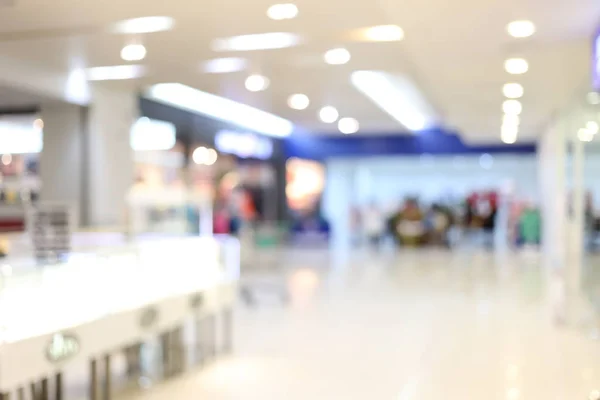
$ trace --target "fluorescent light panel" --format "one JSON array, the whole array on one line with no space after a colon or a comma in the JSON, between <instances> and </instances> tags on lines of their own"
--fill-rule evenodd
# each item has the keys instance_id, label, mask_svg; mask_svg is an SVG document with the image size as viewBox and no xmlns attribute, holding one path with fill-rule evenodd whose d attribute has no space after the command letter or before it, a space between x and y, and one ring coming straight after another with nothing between
<instances>
[{"instance_id":1,"label":"fluorescent light panel","mask_svg":"<svg viewBox=\"0 0 600 400\"><path fill-rule=\"evenodd\" d=\"M230 57L232 58L221 58L209 60L202 64L202 70L207 73L228 73L241 71L247 68L247 60L243 58Z\"/></svg>"},{"instance_id":2,"label":"fluorescent light panel","mask_svg":"<svg viewBox=\"0 0 600 400\"><path fill-rule=\"evenodd\" d=\"M403 78L376 71L357 71L352 74L351 79L353 85L362 93L370 99L379 107L408 129L412 131L419 131L433 126L435 122L430 107L416 86L410 80Z\"/></svg>"},{"instance_id":3,"label":"fluorescent light panel","mask_svg":"<svg viewBox=\"0 0 600 400\"><path fill-rule=\"evenodd\" d=\"M175 22L173 18L165 16L148 16L150 17L145 17L130 19L119 22L113 26L112 31L116 33L127 34L138 34L151 33L170 30L174 27Z\"/></svg>"},{"instance_id":4,"label":"fluorescent light panel","mask_svg":"<svg viewBox=\"0 0 600 400\"><path fill-rule=\"evenodd\" d=\"M212 50L222 52L229 51L250 51L257 50L278 49L296 46L302 41L299 36L295 34L283 32L273 32L271 33L266 33L236 36L228 38L223 38L217 39L212 42Z\"/></svg>"},{"instance_id":5,"label":"fluorescent light panel","mask_svg":"<svg viewBox=\"0 0 600 400\"><path fill-rule=\"evenodd\" d=\"M146 69L141 65L121 65L117 66L92 67L86 70L86 76L88 80L93 81L118 80L137 79L144 75Z\"/></svg>"},{"instance_id":6,"label":"fluorescent light panel","mask_svg":"<svg viewBox=\"0 0 600 400\"><path fill-rule=\"evenodd\" d=\"M140 117L133 125L130 132L130 142L131 148L135 151L147 151L170 150L176 145L176 130L175 125L169 122L151 119L144 117Z\"/></svg>"},{"instance_id":7,"label":"fluorescent light panel","mask_svg":"<svg viewBox=\"0 0 600 400\"><path fill-rule=\"evenodd\" d=\"M177 83L164 83L152 86L147 93L148 97L163 103L195 112L220 120L234 124L256 132L275 137L287 137L293 132L293 124L289 121L280 117L241 103L205 92Z\"/></svg>"}]
</instances>

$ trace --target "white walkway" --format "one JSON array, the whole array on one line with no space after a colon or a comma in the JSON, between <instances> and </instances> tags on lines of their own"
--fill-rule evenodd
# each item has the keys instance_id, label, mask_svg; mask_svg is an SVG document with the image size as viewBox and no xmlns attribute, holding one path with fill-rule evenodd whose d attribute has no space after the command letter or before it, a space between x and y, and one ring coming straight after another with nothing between
<instances>
[{"instance_id":1,"label":"white walkway","mask_svg":"<svg viewBox=\"0 0 600 400\"><path fill-rule=\"evenodd\" d=\"M415 252L404 253L396 257L355 256L350 266L329 267L325 256L308 258L304 263L301 254L293 258L297 266L287 275L293 303L286 309L273 297L263 295L259 307L253 309L240 305L237 315L236 349L233 356L200 372L194 372L130 398L152 400L195 399L218 400L464 400L588 400L591 391L600 390L600 342L593 340L592 327L573 329L556 327L551 317L548 280L538 267L536 258L529 256L508 257L502 260L483 253Z\"/></svg>"}]
</instances>

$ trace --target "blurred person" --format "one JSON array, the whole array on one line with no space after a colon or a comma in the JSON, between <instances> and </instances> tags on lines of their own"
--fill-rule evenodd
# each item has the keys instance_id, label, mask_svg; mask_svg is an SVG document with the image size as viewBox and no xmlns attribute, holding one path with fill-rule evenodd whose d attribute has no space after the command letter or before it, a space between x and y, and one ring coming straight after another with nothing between
<instances>
[{"instance_id":1,"label":"blurred person","mask_svg":"<svg viewBox=\"0 0 600 400\"><path fill-rule=\"evenodd\" d=\"M370 246L374 248L378 248L385 234L386 226L385 217L379 207L373 202L366 208L363 214L363 222L364 232Z\"/></svg>"},{"instance_id":2,"label":"blurred person","mask_svg":"<svg viewBox=\"0 0 600 400\"><path fill-rule=\"evenodd\" d=\"M405 201L404 206L400 213L394 218L394 225L398 244L414 247L420 246L424 240L426 232L424 224L424 216L419 207L417 200L412 198L410 198Z\"/></svg>"},{"instance_id":3,"label":"blurred person","mask_svg":"<svg viewBox=\"0 0 600 400\"><path fill-rule=\"evenodd\" d=\"M428 237L428 242L432 245L449 247L449 240L448 235L452 222L452 218L450 210L447 209L439 204L433 204L427 215Z\"/></svg>"}]
</instances>

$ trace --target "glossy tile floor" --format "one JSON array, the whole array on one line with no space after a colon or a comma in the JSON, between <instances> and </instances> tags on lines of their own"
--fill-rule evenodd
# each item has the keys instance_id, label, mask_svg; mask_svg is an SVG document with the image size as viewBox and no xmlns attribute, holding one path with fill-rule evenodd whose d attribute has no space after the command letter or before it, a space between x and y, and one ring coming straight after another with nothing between
<instances>
[{"instance_id":1,"label":"glossy tile floor","mask_svg":"<svg viewBox=\"0 0 600 400\"><path fill-rule=\"evenodd\" d=\"M264 283L256 292L257 307L241 304L237 312L236 347L233 355L203 370L163 384L129 398L153 400L189 399L226 400L378 400L383 399L406 400L497 400L565 400L588 399L594 390L600 390L600 342L595 340L595 326L580 328L557 326L554 322L551 282L535 254L496 256L480 251L451 252L430 250L412 250L393 255L353 254L349 262L332 263L326 253L299 252L278 259L287 267L285 275L247 274L253 284ZM282 307L276 289L285 280L289 289L291 304Z\"/></svg>"}]
</instances>

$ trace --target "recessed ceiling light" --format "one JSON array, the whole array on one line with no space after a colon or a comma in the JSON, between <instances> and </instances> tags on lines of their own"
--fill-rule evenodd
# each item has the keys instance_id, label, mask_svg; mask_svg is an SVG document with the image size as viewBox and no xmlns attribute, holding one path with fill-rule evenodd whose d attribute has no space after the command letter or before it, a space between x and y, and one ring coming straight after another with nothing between
<instances>
[{"instance_id":1,"label":"recessed ceiling light","mask_svg":"<svg viewBox=\"0 0 600 400\"><path fill-rule=\"evenodd\" d=\"M404 37L404 32L400 26L394 25L380 25L382 26L377 26L365 28L363 34L364 40L377 42L398 41L402 40Z\"/></svg>"},{"instance_id":2,"label":"recessed ceiling light","mask_svg":"<svg viewBox=\"0 0 600 400\"><path fill-rule=\"evenodd\" d=\"M114 25L112 31L124 34L137 34L150 33L171 30L174 26L174 18L163 16L151 16L149 17L144 17L125 20Z\"/></svg>"},{"instance_id":3,"label":"recessed ceiling light","mask_svg":"<svg viewBox=\"0 0 600 400\"><path fill-rule=\"evenodd\" d=\"M126 61L139 61L145 58L147 52L145 47L141 44L130 44L123 47L120 54L122 59Z\"/></svg>"},{"instance_id":4,"label":"recessed ceiling light","mask_svg":"<svg viewBox=\"0 0 600 400\"><path fill-rule=\"evenodd\" d=\"M503 102L503 106L502 107L505 114L512 115L519 115L522 111L522 104L517 100L507 100Z\"/></svg>"},{"instance_id":5,"label":"recessed ceiling light","mask_svg":"<svg viewBox=\"0 0 600 400\"><path fill-rule=\"evenodd\" d=\"M332 123L338 120L339 114L336 108L332 106L326 106L322 108L321 108L319 112L319 117L322 122L327 123Z\"/></svg>"},{"instance_id":6,"label":"recessed ceiling light","mask_svg":"<svg viewBox=\"0 0 600 400\"><path fill-rule=\"evenodd\" d=\"M519 115L513 114L505 114L503 117L503 126L519 126L520 124L520 119Z\"/></svg>"},{"instance_id":7,"label":"recessed ceiling light","mask_svg":"<svg viewBox=\"0 0 600 400\"><path fill-rule=\"evenodd\" d=\"M511 74L523 74L527 72L529 68L528 62L524 59L520 58L512 58L505 61L504 66L506 71Z\"/></svg>"},{"instance_id":8,"label":"recessed ceiling light","mask_svg":"<svg viewBox=\"0 0 600 400\"><path fill-rule=\"evenodd\" d=\"M518 133L518 126L510 125L503 125L501 129L501 139L504 143L508 144L512 144L516 142L517 137Z\"/></svg>"},{"instance_id":9,"label":"recessed ceiling light","mask_svg":"<svg viewBox=\"0 0 600 400\"><path fill-rule=\"evenodd\" d=\"M144 66L140 65L122 65L118 66L109 66L88 68L86 71L86 76L87 80L93 81L116 80L123 80L140 78L144 74L145 70Z\"/></svg>"},{"instance_id":10,"label":"recessed ceiling light","mask_svg":"<svg viewBox=\"0 0 600 400\"><path fill-rule=\"evenodd\" d=\"M349 118L345 117L347 118L343 118L338 121L338 128L342 134L352 134L358 132L359 128L359 124L357 120L353 118Z\"/></svg>"},{"instance_id":11,"label":"recessed ceiling light","mask_svg":"<svg viewBox=\"0 0 600 400\"><path fill-rule=\"evenodd\" d=\"M512 36L516 38L523 38L531 36L535 33L535 25L531 21L525 20L520 20L518 21L514 21L508 24L507 29L508 33Z\"/></svg>"},{"instance_id":12,"label":"recessed ceiling light","mask_svg":"<svg viewBox=\"0 0 600 400\"><path fill-rule=\"evenodd\" d=\"M591 142L594 138L595 135L585 128L581 128L578 132L578 139L583 142Z\"/></svg>"},{"instance_id":13,"label":"recessed ceiling light","mask_svg":"<svg viewBox=\"0 0 600 400\"><path fill-rule=\"evenodd\" d=\"M324 58L326 63L332 65L340 65L348 63L351 58L351 54L347 49L343 48L337 48L329 50L325 53Z\"/></svg>"},{"instance_id":14,"label":"recessed ceiling light","mask_svg":"<svg viewBox=\"0 0 600 400\"><path fill-rule=\"evenodd\" d=\"M274 20L282 20L291 19L295 18L298 14L298 9L296 5L291 3L285 3L283 4L275 4L268 8L267 13L268 17Z\"/></svg>"},{"instance_id":15,"label":"recessed ceiling light","mask_svg":"<svg viewBox=\"0 0 600 400\"><path fill-rule=\"evenodd\" d=\"M252 92L257 92L265 90L269 85L269 79L261 75L251 75L246 78L245 85L246 89Z\"/></svg>"},{"instance_id":16,"label":"recessed ceiling light","mask_svg":"<svg viewBox=\"0 0 600 400\"><path fill-rule=\"evenodd\" d=\"M246 35L217 39L212 42L212 49L215 51L250 51L255 50L278 49L292 47L298 45L301 41L299 36L295 34L283 32L276 32L272 33L267 33Z\"/></svg>"},{"instance_id":17,"label":"recessed ceiling light","mask_svg":"<svg viewBox=\"0 0 600 400\"><path fill-rule=\"evenodd\" d=\"M43 120L38 118L34 120L33 125L34 129L41 130L44 128L44 124Z\"/></svg>"},{"instance_id":18,"label":"recessed ceiling light","mask_svg":"<svg viewBox=\"0 0 600 400\"><path fill-rule=\"evenodd\" d=\"M146 93L148 97L160 102L234 124L246 129L275 137L287 137L293 132L293 125L290 121L242 103L208 93L177 83L164 83L152 86Z\"/></svg>"},{"instance_id":19,"label":"recessed ceiling light","mask_svg":"<svg viewBox=\"0 0 600 400\"><path fill-rule=\"evenodd\" d=\"M589 121L588 123L587 121L586 128L587 130L594 135L598 133L600 131L600 127L598 123L594 121Z\"/></svg>"},{"instance_id":20,"label":"recessed ceiling light","mask_svg":"<svg viewBox=\"0 0 600 400\"><path fill-rule=\"evenodd\" d=\"M503 86L503 93L505 97L512 99L517 99L522 97L524 93L524 89L522 85L518 83L508 83Z\"/></svg>"},{"instance_id":21,"label":"recessed ceiling light","mask_svg":"<svg viewBox=\"0 0 600 400\"><path fill-rule=\"evenodd\" d=\"M596 105L600 104L600 93L594 92L589 92L587 95L587 99L588 103L592 105Z\"/></svg>"},{"instance_id":22,"label":"recessed ceiling light","mask_svg":"<svg viewBox=\"0 0 600 400\"><path fill-rule=\"evenodd\" d=\"M299 110L303 110L307 108L309 106L310 102L309 97L304 94L292 94L288 99L288 105L293 109Z\"/></svg>"},{"instance_id":23,"label":"recessed ceiling light","mask_svg":"<svg viewBox=\"0 0 600 400\"><path fill-rule=\"evenodd\" d=\"M220 58L216 59L208 60L203 63L201 67L204 72L209 73L229 73L234 72L241 71L247 68L247 60L243 58L232 57L228 58Z\"/></svg>"}]
</instances>

